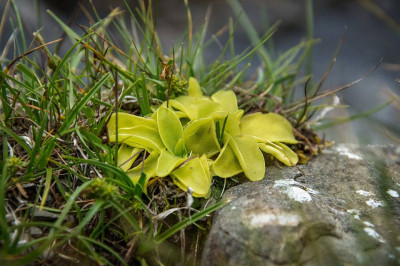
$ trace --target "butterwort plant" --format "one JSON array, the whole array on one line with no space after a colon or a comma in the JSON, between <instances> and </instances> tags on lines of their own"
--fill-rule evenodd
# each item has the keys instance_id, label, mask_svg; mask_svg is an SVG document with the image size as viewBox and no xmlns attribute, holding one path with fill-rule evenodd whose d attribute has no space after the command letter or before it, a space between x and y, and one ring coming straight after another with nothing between
<instances>
[{"instance_id":1,"label":"butterwort plant","mask_svg":"<svg viewBox=\"0 0 400 266\"><path fill-rule=\"evenodd\" d=\"M231 90L221 90L215 93L210 97L204 96L198 81L194 78L190 78L187 95L177 97L165 102L146 118L121 112L112 114L107 126L109 141L114 143L117 139L120 144L118 152L118 165L124 170L134 183L138 182L142 172L146 174L145 187L151 178L170 176L175 184L184 191L191 190L194 197L205 197L209 195L213 177L228 178L243 172L251 181L261 180L266 173L264 153L270 154L287 166L293 166L297 164L298 160L297 154L285 144L297 144L291 124L287 119L277 113L255 113L244 115L244 111L238 108L236 94ZM145 152L149 155L140 164L135 163L140 154Z\"/></svg>"}]
</instances>

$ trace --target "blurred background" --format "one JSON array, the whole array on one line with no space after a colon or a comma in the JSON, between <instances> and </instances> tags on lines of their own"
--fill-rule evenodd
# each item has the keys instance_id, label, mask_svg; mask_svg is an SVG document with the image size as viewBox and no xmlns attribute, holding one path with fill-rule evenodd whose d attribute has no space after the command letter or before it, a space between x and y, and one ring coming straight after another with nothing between
<instances>
[{"instance_id":1,"label":"blurred background","mask_svg":"<svg viewBox=\"0 0 400 266\"><path fill-rule=\"evenodd\" d=\"M313 57L312 72L315 80L320 79L331 61L342 35L346 32L341 52L337 57L335 65L324 85L323 89L333 89L361 78L383 58L383 62L376 71L356 85L338 94L342 104L350 105L346 110L342 109L329 113L330 116L347 116L364 112L400 95L400 0L319 0L313 2L313 37L321 40L313 47ZM306 0L244 0L240 3L261 37L271 25L278 20L282 22L272 40L275 54L280 54L297 44L306 37ZM46 42L62 37L62 29L45 10L50 9L61 19L80 32L78 24L88 25L90 21L81 7L92 10L89 0L65 0L61 1L51 0L16 0L25 30L27 40L32 40L33 32L40 28ZM393 104L367 118L358 119L350 123L321 131L321 135L326 134L327 138L337 142L360 143L371 145L391 146L400 142L400 106L398 97ZM157 19L157 30L165 50L167 53L172 44L181 41L187 25L186 9L183 0L159 0L153 2ZM194 31L200 31L207 15L209 19L208 37L211 37L228 23L229 18L237 19L236 15L228 1L222 0L189 0L193 21ZM7 14L1 18L0 52L5 48L15 26L15 14L9 0L0 0L0 14L5 14L4 10L8 10ZM104 17L114 8L118 6L124 8L123 0L91 0L100 17ZM245 30L239 26L235 35L235 46L238 53L251 45ZM216 44L206 51L210 59L219 55L220 49ZM258 65L255 61L248 73L254 72ZM17 55L8 54L3 56L12 59ZM127 1L134 8L137 1ZM61 49L69 49L66 41ZM224 41L223 36L220 41Z\"/></svg>"}]
</instances>

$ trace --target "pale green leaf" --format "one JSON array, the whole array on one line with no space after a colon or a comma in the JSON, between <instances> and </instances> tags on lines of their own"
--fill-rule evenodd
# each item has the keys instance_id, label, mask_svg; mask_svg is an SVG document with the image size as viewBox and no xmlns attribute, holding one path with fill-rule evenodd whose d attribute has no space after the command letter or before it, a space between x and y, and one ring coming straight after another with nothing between
<instances>
[{"instance_id":1,"label":"pale green leaf","mask_svg":"<svg viewBox=\"0 0 400 266\"><path fill-rule=\"evenodd\" d=\"M174 156L176 155L170 153L168 150L164 149L165 150L161 150L160 156L159 156L157 164L156 171L157 176L162 177L164 177L170 174L173 170L187 159L186 156Z\"/></svg>"},{"instance_id":2,"label":"pale green leaf","mask_svg":"<svg viewBox=\"0 0 400 266\"><path fill-rule=\"evenodd\" d=\"M138 148L134 148L125 144L123 144L119 147L118 154L118 159L117 164L124 172L128 171L142 150L143 149Z\"/></svg>"},{"instance_id":3,"label":"pale green leaf","mask_svg":"<svg viewBox=\"0 0 400 266\"><path fill-rule=\"evenodd\" d=\"M215 125L212 118L205 118L203 119L197 120L190 123L186 126L183 133L183 137L187 151L197 155L207 154L209 157L215 154L220 150L220 146L217 138L216 133Z\"/></svg>"},{"instance_id":4,"label":"pale green leaf","mask_svg":"<svg viewBox=\"0 0 400 266\"><path fill-rule=\"evenodd\" d=\"M262 151L266 153L270 154L276 158L284 164L288 166L292 166L296 165L298 161L298 157L297 154L288 147L285 145L281 143L259 143L259 146Z\"/></svg>"},{"instance_id":5,"label":"pale green leaf","mask_svg":"<svg viewBox=\"0 0 400 266\"><path fill-rule=\"evenodd\" d=\"M157 123L160 137L168 151L173 154L176 146L178 142L182 137L183 133L183 129L178 116L171 110L162 106L157 110Z\"/></svg>"},{"instance_id":6,"label":"pale green leaf","mask_svg":"<svg viewBox=\"0 0 400 266\"><path fill-rule=\"evenodd\" d=\"M263 155L260 149L259 149L257 141L253 138L248 136L234 136L229 139L229 145L232 149L242 168L245 174L250 180L255 181L263 179L265 172L265 164Z\"/></svg>"},{"instance_id":7,"label":"pale green leaf","mask_svg":"<svg viewBox=\"0 0 400 266\"><path fill-rule=\"evenodd\" d=\"M184 140L182 137L177 143L174 150L174 154L178 156L186 155L187 152L184 144Z\"/></svg>"},{"instance_id":8,"label":"pale green leaf","mask_svg":"<svg viewBox=\"0 0 400 266\"><path fill-rule=\"evenodd\" d=\"M284 142L292 144L296 144L297 142L294 137L292 127L289 121L282 116L274 113L263 114L258 112L253 114L247 115L241 118L240 124L241 134L254 137L260 142Z\"/></svg>"},{"instance_id":9,"label":"pale green leaf","mask_svg":"<svg viewBox=\"0 0 400 266\"><path fill-rule=\"evenodd\" d=\"M197 119L205 118L210 117L215 113L222 110L222 106L219 104L215 102L211 101L202 101L197 107Z\"/></svg>"},{"instance_id":10,"label":"pale green leaf","mask_svg":"<svg viewBox=\"0 0 400 266\"><path fill-rule=\"evenodd\" d=\"M120 128L118 131L118 140L120 143L124 143L133 147L142 148L150 151L163 149L165 147L159 135L158 131L152 128L144 126L136 126L131 128ZM113 135L109 135L109 142L115 142L116 138L116 134Z\"/></svg>"},{"instance_id":11,"label":"pale green leaf","mask_svg":"<svg viewBox=\"0 0 400 266\"><path fill-rule=\"evenodd\" d=\"M203 94L200 86L198 82L195 78L191 77L189 79L188 95L193 97L197 97L199 98L203 96Z\"/></svg>"},{"instance_id":12,"label":"pale green leaf","mask_svg":"<svg viewBox=\"0 0 400 266\"><path fill-rule=\"evenodd\" d=\"M238 111L237 100L235 93L231 90L225 91L220 90L212 95L211 98L213 101L221 105L223 111L225 111L229 113L233 113L237 111Z\"/></svg>"},{"instance_id":13,"label":"pale green leaf","mask_svg":"<svg viewBox=\"0 0 400 266\"><path fill-rule=\"evenodd\" d=\"M207 177L208 177L210 183L211 185L212 180L212 176L210 170L210 159L205 155L204 155L200 157L200 163L201 163Z\"/></svg>"},{"instance_id":14,"label":"pale green leaf","mask_svg":"<svg viewBox=\"0 0 400 266\"><path fill-rule=\"evenodd\" d=\"M171 173L175 184L180 188L185 191L187 191L189 186L193 191L193 197L203 197L207 196L210 190L211 184L211 179L206 156L201 157L196 157L191 159L185 164Z\"/></svg>"},{"instance_id":15,"label":"pale green leaf","mask_svg":"<svg viewBox=\"0 0 400 266\"><path fill-rule=\"evenodd\" d=\"M198 119L199 110L199 106L203 105L202 104L211 102L211 100L205 97L199 98L188 96L181 96L171 100L170 101L170 105L175 109L184 113L191 121Z\"/></svg>"},{"instance_id":16,"label":"pale green leaf","mask_svg":"<svg viewBox=\"0 0 400 266\"><path fill-rule=\"evenodd\" d=\"M243 171L243 170L232 149L228 144L228 142L227 142L222 149L219 155L215 161L212 165L212 170L214 175L224 178L232 177L233 176Z\"/></svg>"},{"instance_id":17,"label":"pale green leaf","mask_svg":"<svg viewBox=\"0 0 400 266\"><path fill-rule=\"evenodd\" d=\"M119 112L118 113L118 129L123 128L131 128L137 126L145 126L150 128L157 129L157 124L155 120L154 119L141 117L125 113ZM115 135L116 133L116 122L117 116L114 112L111 116L109 121L107 125L108 133L109 137L111 135Z\"/></svg>"},{"instance_id":18,"label":"pale green leaf","mask_svg":"<svg viewBox=\"0 0 400 266\"><path fill-rule=\"evenodd\" d=\"M133 183L133 184L137 184L139 181L142 172L146 173L146 179L143 187L147 187L148 180L151 178L156 176L156 169L159 156L159 153L153 152L142 162L138 165L132 169L131 169L126 173L131 179Z\"/></svg>"},{"instance_id":19,"label":"pale green leaf","mask_svg":"<svg viewBox=\"0 0 400 266\"><path fill-rule=\"evenodd\" d=\"M227 117L227 118L224 130L224 134L226 133L232 136L239 135L241 134L240 129L240 119L243 114L243 110L239 110L233 113L227 114L223 117L217 118L219 119L214 118L215 121L220 123L220 127L222 128L226 115ZM224 136L224 144L227 141Z\"/></svg>"}]
</instances>

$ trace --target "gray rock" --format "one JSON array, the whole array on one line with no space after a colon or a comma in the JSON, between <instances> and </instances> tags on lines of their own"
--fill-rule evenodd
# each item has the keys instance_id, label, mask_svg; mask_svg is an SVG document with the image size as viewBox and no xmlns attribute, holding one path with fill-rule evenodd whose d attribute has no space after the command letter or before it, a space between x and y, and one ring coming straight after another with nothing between
<instances>
[{"instance_id":1,"label":"gray rock","mask_svg":"<svg viewBox=\"0 0 400 266\"><path fill-rule=\"evenodd\" d=\"M394 147L378 147L374 146L362 148L350 145L338 145L311 160L308 165L289 168L268 167L265 179L259 182L248 182L225 191L224 197L232 200L229 204L217 212L203 252L202 261L203 265L375 265L391 265L400 264L400 165L399 156Z\"/></svg>"},{"instance_id":2,"label":"gray rock","mask_svg":"<svg viewBox=\"0 0 400 266\"><path fill-rule=\"evenodd\" d=\"M48 211L36 209L32 209L31 212L31 216L34 220L47 221L51 221L56 220L59 218L59 214L53 213Z\"/></svg>"},{"instance_id":3,"label":"gray rock","mask_svg":"<svg viewBox=\"0 0 400 266\"><path fill-rule=\"evenodd\" d=\"M38 227L30 227L29 230L30 235L34 237L40 237L42 234L42 230Z\"/></svg>"},{"instance_id":4,"label":"gray rock","mask_svg":"<svg viewBox=\"0 0 400 266\"><path fill-rule=\"evenodd\" d=\"M60 216L60 214L47 211L46 210L32 209L31 212L31 216L33 220L38 221L53 221L57 220ZM65 221L69 222L73 222L74 221L74 217L72 215L68 215L65 217Z\"/></svg>"}]
</instances>

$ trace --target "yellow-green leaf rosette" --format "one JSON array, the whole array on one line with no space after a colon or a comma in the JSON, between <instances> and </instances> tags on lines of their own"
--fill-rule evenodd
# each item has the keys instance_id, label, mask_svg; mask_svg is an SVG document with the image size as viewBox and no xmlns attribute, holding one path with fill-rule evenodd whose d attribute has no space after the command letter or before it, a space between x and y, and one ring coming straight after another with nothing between
<instances>
[{"instance_id":1,"label":"yellow-green leaf rosette","mask_svg":"<svg viewBox=\"0 0 400 266\"><path fill-rule=\"evenodd\" d=\"M242 172L252 181L262 180L266 170L263 152L273 156L284 164L290 166L296 165L298 161L297 155L285 144L296 144L291 125L284 117L274 113L263 114L256 113L243 116L244 111L238 108L236 94L231 90L215 92L211 97L204 96L200 86L196 79L189 78L188 95L171 99L168 103L164 103L148 118L141 117L120 112L116 120L116 113L112 115L107 126L110 143L118 140L120 145L118 153L118 164L131 178L134 183L138 182L142 171L146 174L147 179L145 183L152 177L165 177L170 176L175 184L184 191L192 191L194 197L205 197L209 195L213 175L225 178L231 177ZM149 155L134 168L130 168L145 149Z\"/></svg>"}]
</instances>

